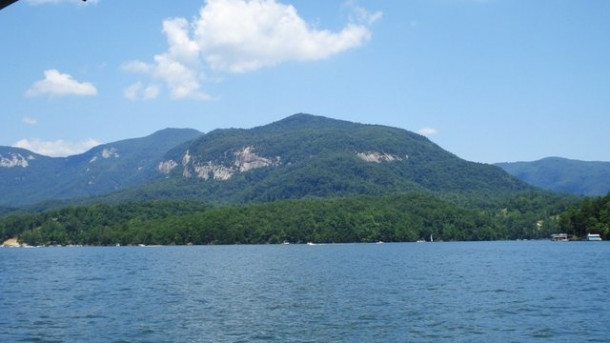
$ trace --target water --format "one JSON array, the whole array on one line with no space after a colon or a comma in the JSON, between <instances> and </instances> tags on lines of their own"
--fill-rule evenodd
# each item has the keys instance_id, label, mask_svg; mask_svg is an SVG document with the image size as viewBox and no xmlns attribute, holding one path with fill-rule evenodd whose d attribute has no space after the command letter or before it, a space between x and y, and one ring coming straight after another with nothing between
<instances>
[{"instance_id":1,"label":"water","mask_svg":"<svg viewBox=\"0 0 610 343\"><path fill-rule=\"evenodd\" d=\"M447 342L607 342L610 335L610 302L608 296L610 281L610 244L606 242L568 242L525 241L521 242L419 243L390 244L156 247L0 249L0 342Z\"/></svg>"}]
</instances>

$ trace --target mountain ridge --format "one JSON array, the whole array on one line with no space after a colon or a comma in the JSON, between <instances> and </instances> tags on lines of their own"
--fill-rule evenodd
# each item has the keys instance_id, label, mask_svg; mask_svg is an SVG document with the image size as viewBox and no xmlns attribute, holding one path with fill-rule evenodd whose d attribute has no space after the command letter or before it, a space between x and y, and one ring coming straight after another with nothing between
<instances>
[{"instance_id":1,"label":"mountain ridge","mask_svg":"<svg viewBox=\"0 0 610 343\"><path fill-rule=\"evenodd\" d=\"M155 174L151 174L159 158L171 147L200 135L199 131L191 129L163 129L145 137L128 139L96 146L83 153L66 157L50 157L34 153L24 149L8 147L0 147L0 159L9 161L17 166L0 166L0 189L3 193L0 197L0 205L12 207L28 205L47 200L66 200L82 198L101 194L133 185Z\"/></svg>"},{"instance_id":2,"label":"mountain ridge","mask_svg":"<svg viewBox=\"0 0 610 343\"><path fill-rule=\"evenodd\" d=\"M307 114L296 114L270 124L250 129L218 129L203 135L186 146L168 152L160 168L167 178L201 180L199 187L210 189L223 183L236 188L231 196L225 195L213 199L232 202L269 201L310 196L343 196L359 194L383 194L391 192L427 191L432 192L464 192L493 191L498 193L527 190L528 186L494 166L465 161L444 150L424 136L405 130L387 126L355 123Z\"/></svg>"},{"instance_id":3,"label":"mountain ridge","mask_svg":"<svg viewBox=\"0 0 610 343\"><path fill-rule=\"evenodd\" d=\"M525 182L541 188L560 193L565 193L577 195L596 196L606 195L610 190L610 162L596 161L585 161L570 159L559 157L547 157L539 160L529 162L523 161L499 163L494 164L512 175Z\"/></svg>"},{"instance_id":4,"label":"mountain ridge","mask_svg":"<svg viewBox=\"0 0 610 343\"><path fill-rule=\"evenodd\" d=\"M21 158L5 158L7 164L16 164L11 168L0 168L0 206L17 207L52 200L68 201L93 197L93 201L171 198L185 197L221 203L262 202L309 197L336 197L366 194L371 195L416 192L444 194L450 198L474 194L482 202L518 192L532 191L533 187L493 165L466 161L445 150L424 136L404 129L374 124L363 124L308 114L298 113L274 122L249 129L230 128L213 130L205 134L193 129L164 129L142 138L128 139L95 147L82 154L61 158L53 158L32 154L33 159L28 168L18 167L19 163L28 163L27 150L14 150ZM42 172L32 168L34 161L48 163ZM4 150L0 146L0 158Z\"/></svg>"}]
</instances>

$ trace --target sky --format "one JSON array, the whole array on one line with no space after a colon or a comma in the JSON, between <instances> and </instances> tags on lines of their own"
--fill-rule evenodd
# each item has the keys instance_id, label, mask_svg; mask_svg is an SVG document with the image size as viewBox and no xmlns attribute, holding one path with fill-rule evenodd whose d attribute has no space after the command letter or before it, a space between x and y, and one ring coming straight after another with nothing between
<instances>
[{"instance_id":1,"label":"sky","mask_svg":"<svg viewBox=\"0 0 610 343\"><path fill-rule=\"evenodd\" d=\"M0 145L20 147L53 157L82 153L95 145L148 135L165 128L192 128L205 132L220 128L249 128L268 124L296 113L307 113L354 122L392 126L423 134L444 149L466 160L485 163L531 161L550 156L591 161L610 161L610 1L606 0L241 0L120 0L21 0L0 11Z\"/></svg>"}]
</instances>

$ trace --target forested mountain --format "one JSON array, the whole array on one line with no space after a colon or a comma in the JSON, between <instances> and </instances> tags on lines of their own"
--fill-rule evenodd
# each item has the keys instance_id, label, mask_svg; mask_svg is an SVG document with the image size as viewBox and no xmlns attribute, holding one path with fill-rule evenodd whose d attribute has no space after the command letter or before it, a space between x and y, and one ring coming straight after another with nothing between
<instances>
[{"instance_id":1,"label":"forested mountain","mask_svg":"<svg viewBox=\"0 0 610 343\"><path fill-rule=\"evenodd\" d=\"M3 153L4 159L12 162L12 167L0 168L0 205L12 207L50 200L72 200L114 193L103 199L98 197L93 201L122 201L167 198L186 198L204 200L216 203L238 203L261 202L308 197L334 197L367 194L376 195L404 192L429 192L451 196L474 195L483 201L527 190L532 188L494 166L465 161L444 150L423 136L401 129L377 125L366 125L305 114L297 114L276 122L251 129L220 129L204 134L194 130L164 130L147 137L102 145L82 154L65 158L50 158L18 150Z\"/></svg>"},{"instance_id":2,"label":"forested mountain","mask_svg":"<svg viewBox=\"0 0 610 343\"><path fill-rule=\"evenodd\" d=\"M157 165L164 154L170 149L184 142L198 137L202 133L191 129L166 129L146 137L125 140L98 146L82 154L61 158L55 158L38 155L26 150L9 147L0 147L0 206L14 207L32 204L43 201L60 199L69 200L107 193L130 186L145 183L160 179L160 175L156 170Z\"/></svg>"},{"instance_id":3,"label":"forested mountain","mask_svg":"<svg viewBox=\"0 0 610 343\"><path fill-rule=\"evenodd\" d=\"M599 196L607 194L610 190L610 162L581 161L555 157L549 157L537 161L529 162L497 163L495 165L500 167L510 174L523 181L538 187L556 192L573 194L578 195Z\"/></svg>"},{"instance_id":4,"label":"forested mountain","mask_svg":"<svg viewBox=\"0 0 610 343\"><path fill-rule=\"evenodd\" d=\"M215 130L169 152L160 169L170 181L171 186L157 188L158 193L168 192L168 188L185 192L199 192L201 198L214 202L237 203L273 201L283 199L310 197L332 197L362 194L385 194L401 192L426 192L450 194L477 194L492 197L528 190L532 188L496 167L465 161L444 150L423 136L404 130L385 126L360 124L304 114L297 114L271 124L247 130L241 129Z\"/></svg>"},{"instance_id":5,"label":"forested mountain","mask_svg":"<svg viewBox=\"0 0 610 343\"><path fill-rule=\"evenodd\" d=\"M82 182L93 180L107 185L119 179L121 188L131 181L132 185L106 195L101 192L95 197L60 206L38 205L37 210L48 209L41 213L14 213L0 220L0 238L17 237L31 244L208 244L302 242L310 241L331 242L408 241L431 235L444 240L543 238L559 228L559 214L575 204L575 198L557 195L537 189L515 178L496 166L465 161L444 150L423 136L401 129L377 125L366 125L304 114L297 114L273 123L250 129L220 129L204 134L194 131L176 138L175 131L162 131L143 140L126 141L99 147L85 154L69 158L55 172L70 175L81 183L69 183L74 188L84 187ZM57 163L56 159L35 156L29 161ZM164 140L166 149L162 152L158 140ZM165 133L175 139L162 138Z\"/></svg>"}]
</instances>

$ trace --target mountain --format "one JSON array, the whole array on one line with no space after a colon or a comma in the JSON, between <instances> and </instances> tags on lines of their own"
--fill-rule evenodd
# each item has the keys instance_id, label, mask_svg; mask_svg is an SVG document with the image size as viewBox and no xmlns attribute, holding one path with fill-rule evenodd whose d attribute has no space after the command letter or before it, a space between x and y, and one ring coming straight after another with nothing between
<instances>
[{"instance_id":1,"label":"mountain","mask_svg":"<svg viewBox=\"0 0 610 343\"><path fill-rule=\"evenodd\" d=\"M380 194L414 192L453 194L478 194L488 198L533 189L495 166L465 161L439 147L423 136L401 129L377 125L366 125L306 114L297 114L274 123L251 129L225 129L212 131L187 144L168 151L158 170L166 176L166 180L145 190L138 188L136 192L153 199L168 194L197 197L213 202L230 203L265 202L292 198L349 196L359 194ZM132 198L135 194L128 191L121 196Z\"/></svg>"},{"instance_id":2,"label":"mountain","mask_svg":"<svg viewBox=\"0 0 610 343\"><path fill-rule=\"evenodd\" d=\"M199 131L188 129L166 129L142 138L128 139L95 147L85 153L68 157L56 158L39 155L23 149L8 147L0 147L0 206L12 207L28 205L47 200L70 200L104 194L127 187L152 182L162 177L156 170L157 164L168 150L201 135Z\"/></svg>"},{"instance_id":3,"label":"mountain","mask_svg":"<svg viewBox=\"0 0 610 343\"><path fill-rule=\"evenodd\" d=\"M556 157L549 157L537 161L529 162L497 163L495 165L521 180L538 187L556 192L566 193L579 195L596 196L606 195L610 190L610 162L599 162L574 160Z\"/></svg>"},{"instance_id":4,"label":"mountain","mask_svg":"<svg viewBox=\"0 0 610 343\"><path fill-rule=\"evenodd\" d=\"M89 244L93 245L136 244L190 244L305 242L312 241L331 242L407 241L429 236L445 240L517 239L542 238L560 230L564 225L559 216L577 201L577 197L542 191L512 176L497 166L465 161L441 148L422 135L393 127L361 124L305 114L297 114L273 123L250 129L219 129L207 133L162 131L147 137L104 145L80 155L58 159L35 155L23 150L2 151L4 170L29 176L16 179L24 190L36 190L27 183L41 185L44 173L50 181L34 195L45 202L17 209L13 202L0 203L0 239L19 237L29 244ZM35 166L47 164L46 170Z\"/></svg>"},{"instance_id":5,"label":"mountain","mask_svg":"<svg viewBox=\"0 0 610 343\"><path fill-rule=\"evenodd\" d=\"M1 164L0 207L15 207L53 200L73 201L77 199L89 199L87 203L167 199L196 199L217 203L234 204L308 198L332 198L359 195L379 195L403 193L426 193L478 204L483 204L521 192L534 190L531 186L513 177L496 166L465 161L439 147L424 136L405 130L386 126L362 124L306 114L297 114L270 124L250 129L218 129L205 134L192 130L167 129L143 138L132 139L98 146L82 154L63 158L51 158L12 148L0 149Z\"/></svg>"}]
</instances>

